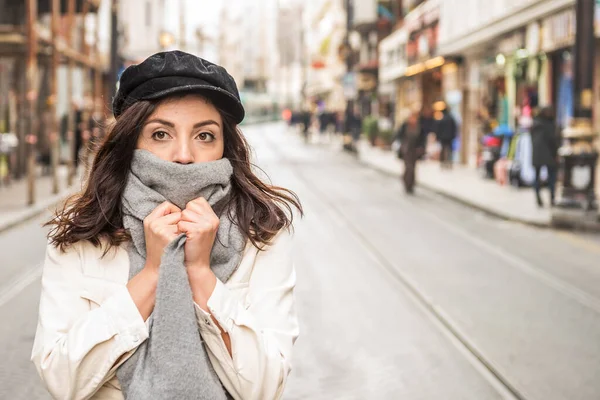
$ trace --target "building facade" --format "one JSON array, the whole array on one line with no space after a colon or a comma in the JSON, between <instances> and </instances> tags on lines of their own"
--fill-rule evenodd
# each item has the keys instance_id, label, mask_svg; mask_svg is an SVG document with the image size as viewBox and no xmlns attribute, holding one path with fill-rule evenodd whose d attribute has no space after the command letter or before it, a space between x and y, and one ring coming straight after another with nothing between
<instances>
[{"instance_id":1,"label":"building facade","mask_svg":"<svg viewBox=\"0 0 600 400\"><path fill-rule=\"evenodd\" d=\"M302 107L306 62L305 64L304 43L304 31L303 22L304 8L301 2L288 2L287 4L281 5L278 12L277 33L277 64L272 82L272 92L276 93L276 98L279 104L287 108L298 109Z\"/></svg>"},{"instance_id":2,"label":"building facade","mask_svg":"<svg viewBox=\"0 0 600 400\"><path fill-rule=\"evenodd\" d=\"M305 95L309 103L317 103L329 111L341 112L345 110L346 104L343 87L342 80L346 71L346 66L341 51L346 32L346 14L343 0L327 0L323 1L309 0L306 4L304 18L304 39L308 64L306 71Z\"/></svg>"},{"instance_id":3,"label":"building facade","mask_svg":"<svg viewBox=\"0 0 600 400\"><path fill-rule=\"evenodd\" d=\"M109 65L108 44L109 35L108 16L110 0L74 0L58 2L35 0L1 0L0 5L0 183L16 178L27 177L31 180L27 203L34 203L34 182L37 175L36 160L54 176L53 192L58 192L58 166L63 162L73 165L74 157L69 148L72 143L75 126L75 106L83 112L82 123L86 126L90 126L92 115L99 114L101 119L105 105L104 101L108 90L106 84Z\"/></svg>"},{"instance_id":4,"label":"building facade","mask_svg":"<svg viewBox=\"0 0 600 400\"><path fill-rule=\"evenodd\" d=\"M120 52L123 58L131 62L139 63L149 56L159 51L163 48L177 45L177 32L168 32L165 26L165 17L167 10L165 7L165 0L128 0L119 2L120 27L121 41ZM179 2L174 2L176 7L170 6L171 12L178 10Z\"/></svg>"},{"instance_id":5,"label":"building facade","mask_svg":"<svg viewBox=\"0 0 600 400\"><path fill-rule=\"evenodd\" d=\"M381 85L389 91L394 85L395 125L400 124L411 110L419 110L441 99L447 104L460 127L460 135L455 144L454 159L474 168L482 164L482 137L487 134L519 135L531 126L534 109L551 104L557 111L557 124L562 128L568 125L573 115L572 50L576 25L574 0L458 0L450 1L428 0L419 2L403 1L403 18L394 32L380 43L380 63L379 72ZM508 138L502 150L502 156L512 158L517 145ZM595 90L597 99L600 92L600 59L597 51ZM600 32L598 9L596 15L596 33ZM600 101L594 101L595 113L600 112ZM594 119L595 129L600 129L599 117Z\"/></svg>"}]
</instances>

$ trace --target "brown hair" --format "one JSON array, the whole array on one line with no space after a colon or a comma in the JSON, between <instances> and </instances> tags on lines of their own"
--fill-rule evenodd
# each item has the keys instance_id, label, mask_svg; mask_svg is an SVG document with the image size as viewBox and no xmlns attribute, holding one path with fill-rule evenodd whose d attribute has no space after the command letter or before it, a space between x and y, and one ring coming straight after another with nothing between
<instances>
[{"instance_id":1,"label":"brown hair","mask_svg":"<svg viewBox=\"0 0 600 400\"><path fill-rule=\"evenodd\" d=\"M51 243L62 250L78 241L87 240L97 247L101 245L101 239L106 239L108 246L105 251L131 239L123 225L122 220L121 198L125 187L138 137L147 119L164 99L159 100L136 102L124 111L115 122L105 140L100 144L93 161L88 179L83 190L79 193L70 197L65 204L46 225L52 226L49 236ZM272 238L282 229L291 227L293 220L293 208L297 209L302 217L303 212L300 202L296 194L286 189L264 183L253 173L250 158L250 146L230 116L219 109L223 120L224 142L224 157L230 160L233 166L232 193L229 210L235 214L235 222L247 238L258 248L269 243Z\"/></svg>"}]
</instances>

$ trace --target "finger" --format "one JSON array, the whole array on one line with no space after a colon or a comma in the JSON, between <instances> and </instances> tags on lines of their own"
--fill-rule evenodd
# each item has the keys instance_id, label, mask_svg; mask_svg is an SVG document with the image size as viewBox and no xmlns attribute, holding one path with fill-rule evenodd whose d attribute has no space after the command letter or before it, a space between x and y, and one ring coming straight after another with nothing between
<instances>
[{"instance_id":1,"label":"finger","mask_svg":"<svg viewBox=\"0 0 600 400\"><path fill-rule=\"evenodd\" d=\"M182 221L193 222L197 223L202 221L204 217L204 213L201 211L202 212L197 212L186 208L186 209L182 211L181 215L181 219Z\"/></svg>"},{"instance_id":2,"label":"finger","mask_svg":"<svg viewBox=\"0 0 600 400\"><path fill-rule=\"evenodd\" d=\"M173 225L170 225L166 227L165 228L168 233L173 237L177 236L182 233L179 228L177 224Z\"/></svg>"},{"instance_id":3,"label":"finger","mask_svg":"<svg viewBox=\"0 0 600 400\"><path fill-rule=\"evenodd\" d=\"M174 237L180 234L181 233L176 223L173 225L168 225L162 226L158 229L157 233L164 236L169 237Z\"/></svg>"},{"instance_id":4,"label":"finger","mask_svg":"<svg viewBox=\"0 0 600 400\"><path fill-rule=\"evenodd\" d=\"M212 209L212 208L206 199L202 197L196 198L198 199L193 200L186 205L186 208L191 207L189 208L194 208L201 209L205 211L213 210Z\"/></svg>"},{"instance_id":5,"label":"finger","mask_svg":"<svg viewBox=\"0 0 600 400\"><path fill-rule=\"evenodd\" d=\"M185 221L181 221L177 224L178 230L182 233L188 234L191 232L195 232L197 229L196 224L192 222Z\"/></svg>"},{"instance_id":6,"label":"finger","mask_svg":"<svg viewBox=\"0 0 600 400\"><path fill-rule=\"evenodd\" d=\"M177 207L171 203L167 201L165 201L155 208L147 217L150 221L171 213L178 212L182 211Z\"/></svg>"},{"instance_id":7,"label":"finger","mask_svg":"<svg viewBox=\"0 0 600 400\"><path fill-rule=\"evenodd\" d=\"M182 217L181 221L196 223L206 227L207 230L216 230L219 226L220 222L218 217L212 211L212 209L209 213L203 212L201 215L193 211L187 209L182 212Z\"/></svg>"},{"instance_id":8,"label":"finger","mask_svg":"<svg viewBox=\"0 0 600 400\"><path fill-rule=\"evenodd\" d=\"M214 211L208 202L203 198L199 198L191 202L186 205L186 209L190 208L189 209L194 211L202 215L212 216L216 217L216 215Z\"/></svg>"},{"instance_id":9,"label":"finger","mask_svg":"<svg viewBox=\"0 0 600 400\"><path fill-rule=\"evenodd\" d=\"M181 212L181 209L175 205L167 201L161 204L164 204L166 208L167 207L165 214L176 213Z\"/></svg>"},{"instance_id":10,"label":"finger","mask_svg":"<svg viewBox=\"0 0 600 400\"><path fill-rule=\"evenodd\" d=\"M209 232L214 230L213 227L209 221L203 221L197 222L180 221L177 225L180 231L187 234L191 233L202 232Z\"/></svg>"},{"instance_id":11,"label":"finger","mask_svg":"<svg viewBox=\"0 0 600 400\"><path fill-rule=\"evenodd\" d=\"M169 214L158 218L157 221L160 225L174 225L181 220L182 213L180 212L177 212Z\"/></svg>"}]
</instances>

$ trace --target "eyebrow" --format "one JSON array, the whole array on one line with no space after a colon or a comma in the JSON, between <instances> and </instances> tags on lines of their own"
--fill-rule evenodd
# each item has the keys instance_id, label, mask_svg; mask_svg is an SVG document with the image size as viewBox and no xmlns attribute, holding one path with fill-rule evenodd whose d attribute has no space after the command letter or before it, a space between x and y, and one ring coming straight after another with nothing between
<instances>
[{"instance_id":1,"label":"eyebrow","mask_svg":"<svg viewBox=\"0 0 600 400\"><path fill-rule=\"evenodd\" d=\"M175 124L169 121L158 118L154 118L156 119L149 120L146 124L147 125L153 123L158 123L174 128ZM219 127L221 127L219 123L213 120L207 120L197 123L193 126L194 129L209 125L215 125Z\"/></svg>"}]
</instances>

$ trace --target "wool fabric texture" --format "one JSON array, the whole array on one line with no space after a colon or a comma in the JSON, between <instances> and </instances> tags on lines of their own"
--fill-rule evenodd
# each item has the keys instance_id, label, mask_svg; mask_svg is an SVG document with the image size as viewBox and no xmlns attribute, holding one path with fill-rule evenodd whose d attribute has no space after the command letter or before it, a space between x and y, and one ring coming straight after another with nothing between
<instances>
[{"instance_id":1,"label":"wool fabric texture","mask_svg":"<svg viewBox=\"0 0 600 400\"><path fill-rule=\"evenodd\" d=\"M184 245L187 237L182 233L165 248L161 261L154 310L149 320L150 337L136 349L134 354L118 368L117 375L126 400L166 399L229 399L211 364L201 339L192 294L184 261ZM124 226L130 232L132 241L129 247L130 279L142 270L145 264L146 250L143 220L159 205L167 200L183 210L187 203L199 197L204 197L220 218L220 224L210 257L211 268L219 280L225 282L233 273L241 260L246 240L239 227L231 221L229 210L225 209L231 193L232 164L226 159L203 163L184 165L162 160L147 151L137 149L134 154L128 179L122 199L123 220Z\"/></svg>"}]
</instances>

